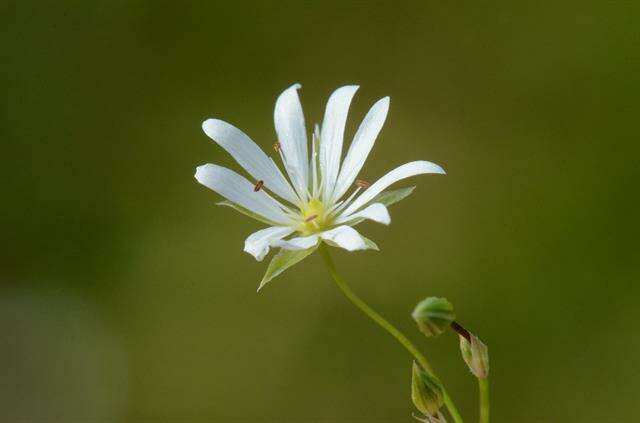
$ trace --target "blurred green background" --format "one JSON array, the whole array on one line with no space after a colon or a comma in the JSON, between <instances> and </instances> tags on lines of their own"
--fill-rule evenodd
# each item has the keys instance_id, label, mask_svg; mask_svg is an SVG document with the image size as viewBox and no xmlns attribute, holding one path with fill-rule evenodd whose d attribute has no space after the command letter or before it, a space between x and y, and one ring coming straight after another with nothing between
<instances>
[{"instance_id":1,"label":"blurred green background","mask_svg":"<svg viewBox=\"0 0 640 423\"><path fill-rule=\"evenodd\" d=\"M390 115L361 177L372 181L400 163L418 159L433 160L448 169L447 177L424 176L395 186L419 185L413 196L392 208L392 225L363 224L363 232L381 246L381 252L345 253L333 249L337 264L356 292L407 333L427 353L469 421L476 420L476 385L459 358L456 337L449 333L433 341L422 337L409 317L415 302L428 295L448 296L462 321L489 344L492 358L493 422L625 422L637 420L640 380L638 217L640 56L639 3L627 1L506 2L325 2L3 1L0 5L0 138L2 142L2 253L0 257L0 421L16 422L411 422L410 357L395 341L356 311L338 292L315 254L256 295L255 289L267 265L242 252L244 238L261 225L213 204L220 198L193 180L194 166L209 162L238 167L200 131L203 119L217 116L240 127L267 150L275 140L272 117L275 97L293 82L302 82L301 96L308 122L320 122L328 94L342 84L360 84L350 115L349 137L375 99L391 95Z\"/></svg>"}]
</instances>

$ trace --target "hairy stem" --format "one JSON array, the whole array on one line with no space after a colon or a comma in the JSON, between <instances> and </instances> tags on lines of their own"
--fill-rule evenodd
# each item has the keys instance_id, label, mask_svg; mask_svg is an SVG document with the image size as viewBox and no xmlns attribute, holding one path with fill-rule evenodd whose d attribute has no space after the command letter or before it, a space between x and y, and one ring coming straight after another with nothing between
<instances>
[{"instance_id":1,"label":"hairy stem","mask_svg":"<svg viewBox=\"0 0 640 423\"><path fill-rule=\"evenodd\" d=\"M337 286L350 301L365 314L390 334L403 346L408 350L422 367L436 378L432 367L426 358L411 342L406 336L386 320L355 294L350 288L342 277L338 273L326 245L320 244L319 251L321 256ZM444 401L447 408L455 423L463 423L463 420L455 405L444 388Z\"/></svg>"}]
</instances>

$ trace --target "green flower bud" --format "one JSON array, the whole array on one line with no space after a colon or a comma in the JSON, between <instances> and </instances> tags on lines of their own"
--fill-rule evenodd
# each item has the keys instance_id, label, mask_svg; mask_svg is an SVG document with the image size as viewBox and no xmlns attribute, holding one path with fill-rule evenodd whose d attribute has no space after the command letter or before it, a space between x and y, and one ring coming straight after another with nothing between
<instances>
[{"instance_id":1,"label":"green flower bud","mask_svg":"<svg viewBox=\"0 0 640 423\"><path fill-rule=\"evenodd\" d=\"M484 379L488 377L489 371L489 358L487 346L483 343L473 334L469 334L470 340L469 342L464 336L460 336L460 347L463 358L472 373L478 378Z\"/></svg>"},{"instance_id":2,"label":"green flower bud","mask_svg":"<svg viewBox=\"0 0 640 423\"><path fill-rule=\"evenodd\" d=\"M443 403L443 390L439 381L434 377L423 370L414 361L412 371L412 383L411 396L414 404L418 410L427 416L436 416Z\"/></svg>"},{"instance_id":3,"label":"green flower bud","mask_svg":"<svg viewBox=\"0 0 640 423\"><path fill-rule=\"evenodd\" d=\"M416 306L412 314L413 319L417 322L419 328L427 337L436 336L443 332L455 320L455 313L452 305L446 298L428 297Z\"/></svg>"}]
</instances>

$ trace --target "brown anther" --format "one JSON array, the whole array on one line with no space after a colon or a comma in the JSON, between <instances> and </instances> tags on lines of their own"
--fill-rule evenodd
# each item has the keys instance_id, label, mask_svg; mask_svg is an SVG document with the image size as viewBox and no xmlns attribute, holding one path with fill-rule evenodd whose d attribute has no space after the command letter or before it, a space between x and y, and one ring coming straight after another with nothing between
<instances>
[{"instance_id":1,"label":"brown anther","mask_svg":"<svg viewBox=\"0 0 640 423\"><path fill-rule=\"evenodd\" d=\"M358 187L365 188L371 187L370 186L371 184L365 180L357 179L355 183Z\"/></svg>"},{"instance_id":2,"label":"brown anther","mask_svg":"<svg viewBox=\"0 0 640 423\"><path fill-rule=\"evenodd\" d=\"M264 181L262 180L258 180L254 187L254 192L258 192L263 187L264 183Z\"/></svg>"},{"instance_id":3,"label":"brown anther","mask_svg":"<svg viewBox=\"0 0 640 423\"><path fill-rule=\"evenodd\" d=\"M277 152L281 151L280 150L280 144L279 142L275 142L273 145L273 149Z\"/></svg>"},{"instance_id":4,"label":"brown anther","mask_svg":"<svg viewBox=\"0 0 640 423\"><path fill-rule=\"evenodd\" d=\"M318 216L319 215L315 214L311 216L310 216L304 220L306 221L304 222L310 222L318 217Z\"/></svg>"}]
</instances>

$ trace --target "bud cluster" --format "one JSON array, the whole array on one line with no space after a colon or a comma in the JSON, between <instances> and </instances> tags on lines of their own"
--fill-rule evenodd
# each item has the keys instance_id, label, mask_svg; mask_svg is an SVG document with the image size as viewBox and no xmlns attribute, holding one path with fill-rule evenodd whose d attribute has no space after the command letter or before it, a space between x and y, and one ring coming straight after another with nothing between
<instances>
[{"instance_id":1,"label":"bud cluster","mask_svg":"<svg viewBox=\"0 0 640 423\"><path fill-rule=\"evenodd\" d=\"M449 328L459 335L460 347L462 358L472 373L479 380L481 395L481 399L486 390L489 371L489 358L487 346L476 336L456 321L456 317L453 306L446 298L428 297L416 305L412 315L420 330L428 337L438 336ZM435 375L424 370L414 362L413 367L411 396L415 406L424 416L413 416L418 420L424 423L447 423L440 411L446 397L445 390ZM481 406L481 422L488 423L488 404L485 400ZM461 421L454 407L452 415L455 421ZM452 411L449 403L447 403L450 412ZM484 394L486 399L488 394Z\"/></svg>"}]
</instances>

